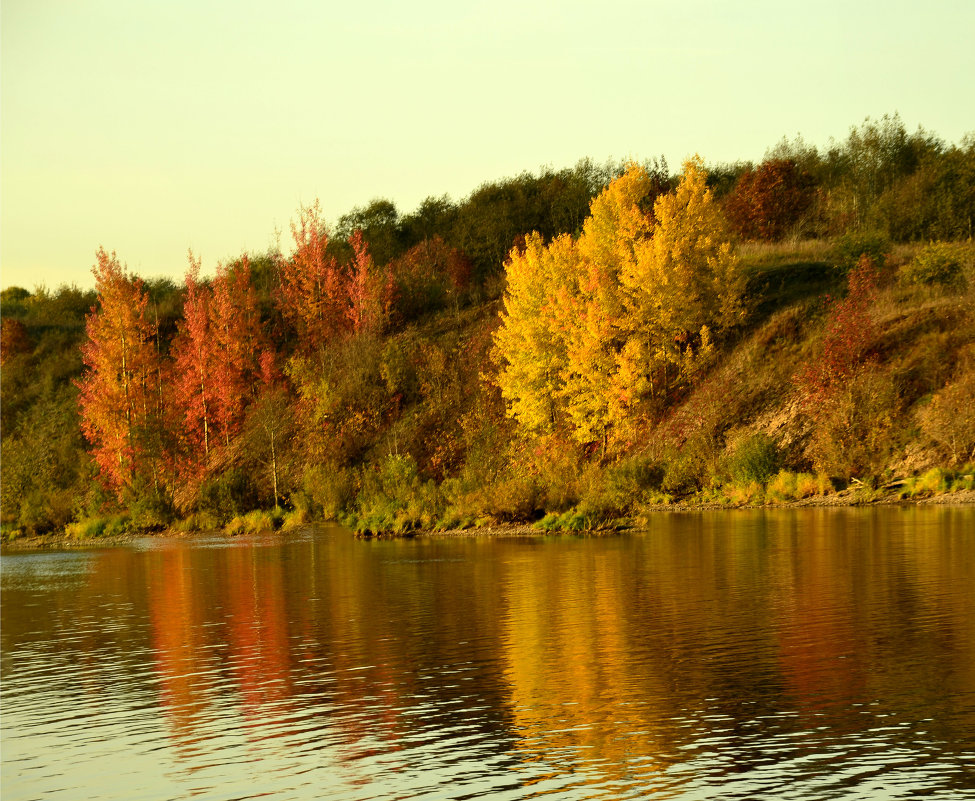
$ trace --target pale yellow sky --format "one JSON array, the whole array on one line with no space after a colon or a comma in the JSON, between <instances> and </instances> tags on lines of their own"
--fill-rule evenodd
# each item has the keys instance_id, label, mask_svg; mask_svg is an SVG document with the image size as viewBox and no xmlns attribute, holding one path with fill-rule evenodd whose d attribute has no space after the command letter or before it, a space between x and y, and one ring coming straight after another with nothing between
<instances>
[{"instance_id":1,"label":"pale yellow sky","mask_svg":"<svg viewBox=\"0 0 975 801\"><path fill-rule=\"evenodd\" d=\"M568 167L586 155L595 159L666 156L673 168L694 151L710 162L761 158L766 148L797 133L816 146L846 135L851 125L897 111L910 129L920 124L953 143L975 128L971 84L975 63L973 2L720 2L716 0L545 3L516 0L481 2L257 2L86 0L3 0L0 10L0 281L3 286L90 285L95 249L104 245L142 276L183 276L188 247L201 256L207 273L220 261L274 246L300 204L319 198L329 220L378 196L390 197L405 214L427 196L448 193L457 201L482 182L545 166Z\"/></svg>"}]
</instances>

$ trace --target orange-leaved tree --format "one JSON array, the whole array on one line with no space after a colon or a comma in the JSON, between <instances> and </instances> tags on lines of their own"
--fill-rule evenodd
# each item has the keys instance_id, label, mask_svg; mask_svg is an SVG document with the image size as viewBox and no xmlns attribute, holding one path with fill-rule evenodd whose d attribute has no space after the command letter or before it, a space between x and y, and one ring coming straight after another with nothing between
<instances>
[{"instance_id":1,"label":"orange-leaved tree","mask_svg":"<svg viewBox=\"0 0 975 801\"><path fill-rule=\"evenodd\" d=\"M190 268L185 277L186 293L183 310L183 319L178 325L178 333L172 344L173 372L173 384L175 391L175 400L181 414L183 435L189 458L183 462L184 468L191 467L193 472L203 471L212 447L216 440L216 420L217 393L215 378L218 362L212 322L213 291L211 287L199 280L201 262L189 253Z\"/></svg>"},{"instance_id":2,"label":"orange-leaved tree","mask_svg":"<svg viewBox=\"0 0 975 801\"><path fill-rule=\"evenodd\" d=\"M219 265L213 282L200 281L200 263L190 253L190 269L186 276L186 296L183 319L173 344L173 367L176 402L183 421L182 429L188 457L184 467L197 478L202 477L219 448L228 448L240 431L247 405L253 399L260 372L260 354L266 346L255 292L251 280L249 259L245 256L230 266Z\"/></svg>"},{"instance_id":3,"label":"orange-leaved tree","mask_svg":"<svg viewBox=\"0 0 975 801\"><path fill-rule=\"evenodd\" d=\"M232 438L239 433L247 404L253 400L261 372L260 355L268 347L261 322L256 291L252 285L250 263L246 255L229 266L219 265L213 283L213 305L212 326L214 342L218 357L214 378L217 403L217 421L224 438L224 444L229 446Z\"/></svg>"},{"instance_id":4,"label":"orange-leaved tree","mask_svg":"<svg viewBox=\"0 0 975 801\"><path fill-rule=\"evenodd\" d=\"M388 324L393 296L393 279L388 269L378 267L369 252L368 246L363 237L362 231L357 229L349 238L349 244L353 253L347 282L348 290L348 306L346 312L352 332L379 334Z\"/></svg>"},{"instance_id":5,"label":"orange-leaved tree","mask_svg":"<svg viewBox=\"0 0 975 801\"><path fill-rule=\"evenodd\" d=\"M328 236L318 201L314 205L300 208L298 220L291 225L295 248L290 258L279 260L279 281L277 299L282 315L293 327L297 336L299 351L306 354L315 353L329 341L348 330L348 297L347 276L335 258L327 252Z\"/></svg>"},{"instance_id":6,"label":"orange-leaved tree","mask_svg":"<svg viewBox=\"0 0 975 801\"><path fill-rule=\"evenodd\" d=\"M78 383L82 431L90 444L102 483L121 497L123 492L151 481L158 490L160 453L153 443L159 440L158 429L161 424L159 355L156 341L156 326L147 314L148 296L140 279L128 275L114 254L99 248L93 270L98 300L87 318L87 342L81 347L85 371Z\"/></svg>"}]
</instances>

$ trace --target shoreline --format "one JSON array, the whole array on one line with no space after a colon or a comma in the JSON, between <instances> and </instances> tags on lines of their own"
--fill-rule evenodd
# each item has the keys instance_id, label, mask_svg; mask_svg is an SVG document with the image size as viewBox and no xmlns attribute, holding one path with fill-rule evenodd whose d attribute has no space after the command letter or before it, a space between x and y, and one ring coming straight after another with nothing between
<instances>
[{"instance_id":1,"label":"shoreline","mask_svg":"<svg viewBox=\"0 0 975 801\"><path fill-rule=\"evenodd\" d=\"M731 505L715 503L652 505L643 508L648 514L805 508L859 508L871 506L957 506L975 505L975 490L964 490L914 499L906 499L893 495L867 500L859 498L856 490L847 489L835 494L785 502ZM356 539L367 540L462 538L536 537L565 535L588 536L614 536L624 531L642 528L631 521L626 527L585 530L543 530L536 528L534 523L495 523L463 529L425 530L411 532L370 535L352 534ZM66 537L63 533L29 536L0 543L0 553L27 551L65 550L118 547L142 538L177 539L193 539L202 535L217 535L231 539L239 535L225 534L218 530L204 530L189 532L168 528L156 532L142 531L89 539L75 539ZM314 524L329 523L316 520Z\"/></svg>"}]
</instances>

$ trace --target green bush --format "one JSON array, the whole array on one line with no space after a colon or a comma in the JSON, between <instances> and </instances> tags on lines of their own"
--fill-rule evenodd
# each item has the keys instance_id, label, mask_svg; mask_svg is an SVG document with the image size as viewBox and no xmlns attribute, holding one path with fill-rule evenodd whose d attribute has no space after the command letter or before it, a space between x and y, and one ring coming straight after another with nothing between
<instances>
[{"instance_id":1,"label":"green bush","mask_svg":"<svg viewBox=\"0 0 975 801\"><path fill-rule=\"evenodd\" d=\"M284 512L280 507L276 507L272 510L253 510L243 515L238 515L231 519L223 529L224 533L234 537L243 534L256 534L274 530L280 527L284 517Z\"/></svg>"},{"instance_id":2,"label":"green bush","mask_svg":"<svg viewBox=\"0 0 975 801\"><path fill-rule=\"evenodd\" d=\"M920 250L911 262L902 269L901 278L906 283L914 285L939 286L959 286L963 281L963 268L954 248L946 243L933 243Z\"/></svg>"},{"instance_id":3,"label":"green bush","mask_svg":"<svg viewBox=\"0 0 975 801\"><path fill-rule=\"evenodd\" d=\"M939 494L948 491L950 484L950 475L940 468L935 467L918 476L907 479L901 492L902 496L912 497Z\"/></svg>"},{"instance_id":4,"label":"green bush","mask_svg":"<svg viewBox=\"0 0 975 801\"><path fill-rule=\"evenodd\" d=\"M444 506L443 527L457 528L472 524L482 524L501 521L522 521L535 519L538 510L542 505L542 492L536 479L509 465L499 473L486 472L469 462L462 471L460 476L446 479L440 487L440 493Z\"/></svg>"},{"instance_id":5,"label":"green bush","mask_svg":"<svg viewBox=\"0 0 975 801\"><path fill-rule=\"evenodd\" d=\"M348 508L354 497L354 477L347 469L334 465L317 465L307 469L304 474L302 484L302 492L296 494L292 500L296 510L302 509L309 518L319 516L326 520L337 520Z\"/></svg>"},{"instance_id":6,"label":"green bush","mask_svg":"<svg viewBox=\"0 0 975 801\"><path fill-rule=\"evenodd\" d=\"M235 468L227 471L203 483L200 488L197 506L199 512L209 512L222 522L244 514L258 505L257 488L253 480L241 470Z\"/></svg>"},{"instance_id":7,"label":"green bush","mask_svg":"<svg viewBox=\"0 0 975 801\"><path fill-rule=\"evenodd\" d=\"M412 457L389 454L376 471L367 469L363 475L361 490L357 498L354 511L343 519L359 533L377 534L390 533L403 533L419 529L431 528L442 518L445 507L442 495L433 480L423 480L419 475L416 462Z\"/></svg>"},{"instance_id":8,"label":"green bush","mask_svg":"<svg viewBox=\"0 0 975 801\"><path fill-rule=\"evenodd\" d=\"M200 512L198 513L193 513L182 519L173 522L170 527L175 531L190 533L202 531L212 531L220 528L220 524L217 518L210 512Z\"/></svg>"},{"instance_id":9,"label":"green bush","mask_svg":"<svg viewBox=\"0 0 975 801\"><path fill-rule=\"evenodd\" d=\"M66 527L65 533L68 538L82 540L120 536L133 532L132 520L128 514L119 514L117 515L90 517L72 523Z\"/></svg>"},{"instance_id":10,"label":"green bush","mask_svg":"<svg viewBox=\"0 0 975 801\"><path fill-rule=\"evenodd\" d=\"M765 485L779 470L781 465L781 455L774 441L766 433L758 432L740 441L725 461L724 468L736 484L744 486L754 482Z\"/></svg>"},{"instance_id":11,"label":"green bush","mask_svg":"<svg viewBox=\"0 0 975 801\"><path fill-rule=\"evenodd\" d=\"M889 239L882 233L874 231L850 231L835 239L832 251L832 260L834 265L843 272L848 272L857 266L862 256L866 255L879 268L883 268L891 249Z\"/></svg>"},{"instance_id":12,"label":"green bush","mask_svg":"<svg viewBox=\"0 0 975 801\"><path fill-rule=\"evenodd\" d=\"M600 531L615 531L624 528L628 525L628 521L618 516L609 515L587 509L583 504L578 507L559 513L553 512L548 514L534 524L534 528L545 531L581 531L585 532Z\"/></svg>"},{"instance_id":13,"label":"green bush","mask_svg":"<svg viewBox=\"0 0 975 801\"><path fill-rule=\"evenodd\" d=\"M133 491L127 494L124 500L124 505L127 509L131 518L133 527L144 530L160 530L166 527L174 518L174 511L171 499L162 492L156 491L151 488L145 488L142 492Z\"/></svg>"}]
</instances>

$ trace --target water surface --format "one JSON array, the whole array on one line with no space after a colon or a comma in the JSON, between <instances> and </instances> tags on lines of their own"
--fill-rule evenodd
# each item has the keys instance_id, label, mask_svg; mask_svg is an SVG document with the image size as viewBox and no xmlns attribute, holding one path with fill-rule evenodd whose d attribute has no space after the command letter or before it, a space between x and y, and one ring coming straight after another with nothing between
<instances>
[{"instance_id":1,"label":"water surface","mask_svg":"<svg viewBox=\"0 0 975 801\"><path fill-rule=\"evenodd\" d=\"M607 538L430 539L362 543L340 528L322 528L250 539L142 540L118 549L3 555L0 617L3 799L323 798L713 798L975 798L975 508L816 509L660 515L651 530Z\"/></svg>"}]
</instances>

